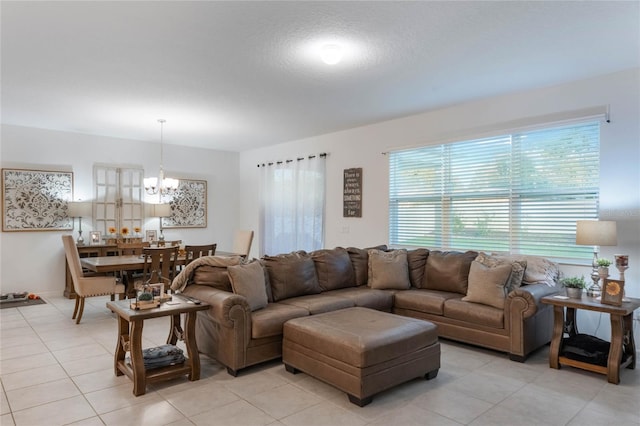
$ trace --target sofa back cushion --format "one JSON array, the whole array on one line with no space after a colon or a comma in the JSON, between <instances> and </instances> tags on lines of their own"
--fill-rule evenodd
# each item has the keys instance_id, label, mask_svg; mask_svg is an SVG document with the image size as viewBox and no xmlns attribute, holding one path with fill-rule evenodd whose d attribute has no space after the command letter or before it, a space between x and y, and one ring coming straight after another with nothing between
<instances>
[{"instance_id":1,"label":"sofa back cushion","mask_svg":"<svg viewBox=\"0 0 640 426\"><path fill-rule=\"evenodd\" d=\"M468 277L471 263L476 257L478 253L474 251L460 252L431 250L427 258L422 288L466 294L468 286Z\"/></svg>"},{"instance_id":2,"label":"sofa back cushion","mask_svg":"<svg viewBox=\"0 0 640 426\"><path fill-rule=\"evenodd\" d=\"M559 278L559 268L558 264L546 258L538 256L502 253L492 253L492 256L503 259L507 261L515 261L526 262L526 268L524 272L524 276L521 283L525 285L534 284L545 284L551 287L553 287L557 285Z\"/></svg>"},{"instance_id":3,"label":"sofa back cushion","mask_svg":"<svg viewBox=\"0 0 640 426\"><path fill-rule=\"evenodd\" d=\"M311 256L315 265L318 281L322 291L326 291L355 286L355 275L349 255L346 249L339 247L332 249L327 249L317 250L311 253Z\"/></svg>"},{"instance_id":4,"label":"sofa back cushion","mask_svg":"<svg viewBox=\"0 0 640 426\"><path fill-rule=\"evenodd\" d=\"M409 270L409 274L411 286L419 289L424 279L424 273L428 255L429 255L429 250L424 248L420 248L416 249L407 251L407 258Z\"/></svg>"},{"instance_id":5,"label":"sofa back cushion","mask_svg":"<svg viewBox=\"0 0 640 426\"><path fill-rule=\"evenodd\" d=\"M407 251L403 249L387 251L373 249L368 250L368 260L369 264L367 285L374 289L401 289L406 290L410 288L409 272L407 258Z\"/></svg>"},{"instance_id":6,"label":"sofa back cushion","mask_svg":"<svg viewBox=\"0 0 640 426\"><path fill-rule=\"evenodd\" d=\"M352 247L348 247L347 250L354 270L356 286L366 285L368 278L368 250L370 249L387 250L386 244L363 249Z\"/></svg>"},{"instance_id":7,"label":"sofa back cushion","mask_svg":"<svg viewBox=\"0 0 640 426\"><path fill-rule=\"evenodd\" d=\"M211 256L194 260L193 264L200 263L204 263L195 267L189 280L188 284L203 285L209 286L221 290L232 292L232 288L228 272L226 267L241 264L242 258L238 256L229 257Z\"/></svg>"},{"instance_id":8,"label":"sofa back cushion","mask_svg":"<svg viewBox=\"0 0 640 426\"><path fill-rule=\"evenodd\" d=\"M269 280L274 302L293 297L311 294L316 294L321 292L316 273L314 262L309 254L302 252L289 253L275 256L264 256L262 261L269 274Z\"/></svg>"}]
</instances>

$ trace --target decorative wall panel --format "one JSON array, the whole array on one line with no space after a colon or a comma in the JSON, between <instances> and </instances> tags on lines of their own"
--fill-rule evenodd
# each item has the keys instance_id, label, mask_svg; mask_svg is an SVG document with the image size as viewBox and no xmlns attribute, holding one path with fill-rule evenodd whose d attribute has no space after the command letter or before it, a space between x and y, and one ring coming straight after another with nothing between
<instances>
[{"instance_id":1,"label":"decorative wall panel","mask_svg":"<svg viewBox=\"0 0 640 426\"><path fill-rule=\"evenodd\" d=\"M163 228L207 227L207 182L203 180L194 180L180 179L180 183L176 193L173 195L163 195L161 199L162 203L169 203L171 207L171 217L162 218L162 224Z\"/></svg>"},{"instance_id":2,"label":"decorative wall panel","mask_svg":"<svg viewBox=\"0 0 640 426\"><path fill-rule=\"evenodd\" d=\"M12 169L2 169L2 198L3 220L2 227L3 231L32 231L71 230L73 226L72 219L67 216L68 202L73 199L73 172Z\"/></svg>"}]
</instances>

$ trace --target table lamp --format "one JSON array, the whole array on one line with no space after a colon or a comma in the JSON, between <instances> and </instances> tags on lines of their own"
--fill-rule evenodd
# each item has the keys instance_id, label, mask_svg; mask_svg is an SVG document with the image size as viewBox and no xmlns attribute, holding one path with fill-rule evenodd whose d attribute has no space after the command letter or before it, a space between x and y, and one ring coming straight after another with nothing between
<instances>
[{"instance_id":1,"label":"table lamp","mask_svg":"<svg viewBox=\"0 0 640 426\"><path fill-rule=\"evenodd\" d=\"M167 217L171 216L171 208L170 204L150 204L150 217L158 217L160 221L160 234L158 238L159 242L163 243L165 238L163 234L162 219L163 217Z\"/></svg>"},{"instance_id":2,"label":"table lamp","mask_svg":"<svg viewBox=\"0 0 640 426\"><path fill-rule=\"evenodd\" d=\"M92 202L84 202L79 201L75 202L68 202L68 216L72 218L79 218L79 235L76 244L80 246L84 245L84 239L82 236L82 217L91 216L92 214Z\"/></svg>"},{"instance_id":3,"label":"table lamp","mask_svg":"<svg viewBox=\"0 0 640 426\"><path fill-rule=\"evenodd\" d=\"M598 283L600 279L598 272L598 246L613 246L617 245L617 229L615 221L578 220L576 224L576 245L589 245L593 246L593 251L592 271L591 276L593 283L587 290L587 295L591 297L600 297L602 289Z\"/></svg>"}]
</instances>

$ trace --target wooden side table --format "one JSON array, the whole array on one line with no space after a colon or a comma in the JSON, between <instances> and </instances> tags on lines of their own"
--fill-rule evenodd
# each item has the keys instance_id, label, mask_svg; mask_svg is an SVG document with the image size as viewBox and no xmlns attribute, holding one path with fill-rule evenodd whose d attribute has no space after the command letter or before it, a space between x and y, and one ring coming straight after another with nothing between
<instances>
[{"instance_id":1,"label":"wooden side table","mask_svg":"<svg viewBox=\"0 0 640 426\"><path fill-rule=\"evenodd\" d=\"M116 376L126 375L134 382L133 393L136 397L145 394L147 384L180 376L187 374L192 382L200 379L200 364L198 351L195 338L195 324L197 311L209 309L209 305L205 303L197 304L174 295L172 302L180 302L176 304L163 303L157 308L142 310L135 310L130 308L130 300L116 301L107 302L107 308L118 315L118 339L114 357L114 368ZM179 339L184 340L187 350L187 356L184 363L146 370L143 362L142 333L144 320L165 316L171 316L171 326L167 343L175 345ZM184 312L186 316L184 331L181 325L181 316ZM130 352L130 361L125 359L126 352Z\"/></svg>"},{"instance_id":2,"label":"wooden side table","mask_svg":"<svg viewBox=\"0 0 640 426\"><path fill-rule=\"evenodd\" d=\"M610 383L616 384L620 383L620 368L634 369L636 362L636 351L633 332L633 312L640 307L640 299L630 298L620 306L602 304L598 298L593 298L583 295L581 299L566 299L555 296L547 296L540 299L543 303L553 305L554 311L554 327L549 356L550 368L559 369L562 364L606 375ZM576 319L576 313L577 309L581 309L610 314L611 338L608 357L606 366L597 365L568 358L561 354L564 333L568 333L571 338L578 334Z\"/></svg>"}]
</instances>

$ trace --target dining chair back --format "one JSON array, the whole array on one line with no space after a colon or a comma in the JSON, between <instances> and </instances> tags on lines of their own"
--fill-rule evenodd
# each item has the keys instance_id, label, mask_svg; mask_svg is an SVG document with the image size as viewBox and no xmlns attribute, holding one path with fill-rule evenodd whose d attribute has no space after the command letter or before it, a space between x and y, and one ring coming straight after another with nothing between
<instances>
[{"instance_id":1,"label":"dining chair back","mask_svg":"<svg viewBox=\"0 0 640 426\"><path fill-rule=\"evenodd\" d=\"M119 243L117 244L120 255L142 255L144 247L150 247L150 242L140 242L138 243Z\"/></svg>"},{"instance_id":2,"label":"dining chair back","mask_svg":"<svg viewBox=\"0 0 640 426\"><path fill-rule=\"evenodd\" d=\"M186 259L185 264L187 264L194 260L203 256L211 256L215 255L217 244L213 244L203 245L185 245L185 249Z\"/></svg>"},{"instance_id":3,"label":"dining chair back","mask_svg":"<svg viewBox=\"0 0 640 426\"><path fill-rule=\"evenodd\" d=\"M237 230L234 235L233 252L241 255L246 258L249 254L254 234L254 231L250 230Z\"/></svg>"},{"instance_id":4,"label":"dining chair back","mask_svg":"<svg viewBox=\"0 0 640 426\"><path fill-rule=\"evenodd\" d=\"M125 290L124 285L117 282L116 277L110 276L97 276L85 277L83 273L78 252L72 235L64 235L62 238L66 257L76 296L76 301L72 319L76 319L76 324L79 324L83 314L85 298L95 296L110 295L113 301L115 294L119 294L122 300Z\"/></svg>"},{"instance_id":5,"label":"dining chair back","mask_svg":"<svg viewBox=\"0 0 640 426\"><path fill-rule=\"evenodd\" d=\"M176 268L176 263L179 247L177 246L171 246L173 247L147 248L142 249L145 258L143 276L143 282L150 281L150 283L157 283L162 281L166 284L171 282L175 276ZM162 279L158 278L158 273L160 274Z\"/></svg>"}]
</instances>

